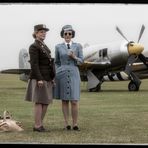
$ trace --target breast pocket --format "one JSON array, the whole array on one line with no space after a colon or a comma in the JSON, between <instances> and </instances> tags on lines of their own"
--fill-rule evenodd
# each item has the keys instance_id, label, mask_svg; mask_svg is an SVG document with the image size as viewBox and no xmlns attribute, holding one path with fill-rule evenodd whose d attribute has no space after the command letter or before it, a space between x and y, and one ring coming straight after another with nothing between
<instances>
[{"instance_id":1,"label":"breast pocket","mask_svg":"<svg viewBox=\"0 0 148 148\"><path fill-rule=\"evenodd\" d=\"M44 56L46 56L46 51L41 49L41 54Z\"/></svg>"}]
</instances>

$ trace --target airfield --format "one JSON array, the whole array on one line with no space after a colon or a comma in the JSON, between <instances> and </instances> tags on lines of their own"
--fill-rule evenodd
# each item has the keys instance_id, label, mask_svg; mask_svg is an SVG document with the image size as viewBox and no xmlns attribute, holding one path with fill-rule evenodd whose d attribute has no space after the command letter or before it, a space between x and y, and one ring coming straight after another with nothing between
<instances>
[{"instance_id":1,"label":"airfield","mask_svg":"<svg viewBox=\"0 0 148 148\"><path fill-rule=\"evenodd\" d=\"M79 126L82 131L67 131L63 130L63 115L61 109L61 102L57 100L53 100L53 103L49 105L46 117L44 122L46 128L50 130L50 132L44 133L37 133L32 131L33 123L34 123L33 116L33 104L29 102L24 101L24 99L27 83L19 80L19 75L11 74L0 74L0 115L2 116L4 110L8 110L12 115L15 120L22 122L24 128L24 132L12 132L0 133L0 143L21 143L44 144L148 144L148 80L143 78L139 91L131 92L128 91L128 85L129 81L108 82L104 82L100 92L88 92L86 89L86 83L82 82L81 85L81 98L79 104Z\"/></svg>"}]
</instances>

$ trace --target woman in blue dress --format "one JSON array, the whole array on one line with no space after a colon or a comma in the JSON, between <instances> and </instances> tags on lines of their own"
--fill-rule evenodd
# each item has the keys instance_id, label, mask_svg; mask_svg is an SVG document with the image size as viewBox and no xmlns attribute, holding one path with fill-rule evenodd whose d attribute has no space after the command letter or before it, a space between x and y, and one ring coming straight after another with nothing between
<instances>
[{"instance_id":1,"label":"woman in blue dress","mask_svg":"<svg viewBox=\"0 0 148 148\"><path fill-rule=\"evenodd\" d=\"M78 122L77 124L78 118L78 102L80 99L80 81L81 83L80 75L78 67L79 64L80 66L83 62L83 56L82 47L80 43L76 43L71 40L71 39L75 37L75 32L72 27L71 25L66 25L62 27L61 34L60 34L63 39L64 37L64 42L56 45L55 48L55 63L56 71L55 84L56 82L55 91L55 98L61 100L62 100L62 110L64 117L64 129L70 130L71 129L79 131ZM69 104L71 104L72 128L69 122L69 115L70 113Z\"/></svg>"}]
</instances>

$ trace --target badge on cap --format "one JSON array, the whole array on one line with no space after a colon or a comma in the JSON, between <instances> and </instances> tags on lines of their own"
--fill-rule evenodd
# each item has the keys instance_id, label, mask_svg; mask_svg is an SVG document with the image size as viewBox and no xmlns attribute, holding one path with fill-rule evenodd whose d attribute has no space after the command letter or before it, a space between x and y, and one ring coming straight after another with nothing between
<instances>
[{"instance_id":1,"label":"badge on cap","mask_svg":"<svg viewBox=\"0 0 148 148\"><path fill-rule=\"evenodd\" d=\"M46 28L46 25L43 25L43 28Z\"/></svg>"}]
</instances>

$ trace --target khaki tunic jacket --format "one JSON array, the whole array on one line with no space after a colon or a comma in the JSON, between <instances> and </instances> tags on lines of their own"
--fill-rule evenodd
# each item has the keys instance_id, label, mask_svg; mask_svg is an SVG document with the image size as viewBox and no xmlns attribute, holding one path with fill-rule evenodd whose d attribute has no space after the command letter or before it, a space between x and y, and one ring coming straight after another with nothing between
<instances>
[{"instance_id":1,"label":"khaki tunic jacket","mask_svg":"<svg viewBox=\"0 0 148 148\"><path fill-rule=\"evenodd\" d=\"M49 48L43 43L37 40L36 39L34 43L30 45L29 49L30 61L31 66L30 79L42 80L51 81L53 78L54 80L55 73L54 64L54 60L55 59L51 58L51 52Z\"/></svg>"}]
</instances>

